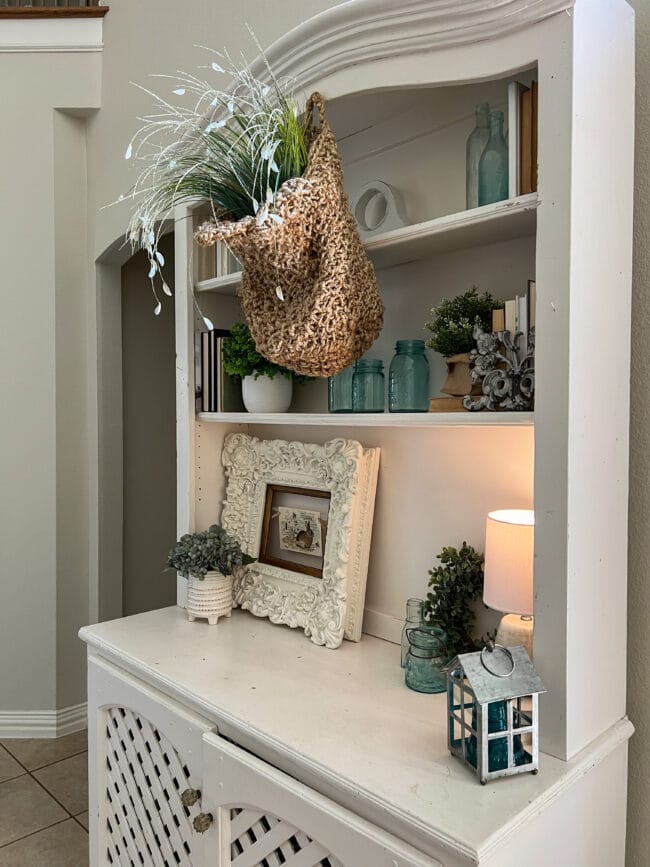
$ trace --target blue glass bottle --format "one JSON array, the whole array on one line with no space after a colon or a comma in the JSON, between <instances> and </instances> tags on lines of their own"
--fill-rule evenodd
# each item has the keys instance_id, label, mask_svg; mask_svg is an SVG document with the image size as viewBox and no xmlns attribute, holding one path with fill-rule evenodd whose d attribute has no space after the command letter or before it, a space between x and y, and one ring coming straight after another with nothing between
<instances>
[{"instance_id":1,"label":"blue glass bottle","mask_svg":"<svg viewBox=\"0 0 650 867\"><path fill-rule=\"evenodd\" d=\"M475 107L476 126L466 141L466 209L471 209L478 206L479 171L479 164L481 156L489 140L489 103L481 103Z\"/></svg>"},{"instance_id":2,"label":"blue glass bottle","mask_svg":"<svg viewBox=\"0 0 650 867\"><path fill-rule=\"evenodd\" d=\"M489 116L490 137L479 162L479 187L478 202L479 206L494 203L508 198L509 175L508 170L508 150L503 131L504 116L502 111L492 111Z\"/></svg>"},{"instance_id":3,"label":"blue glass bottle","mask_svg":"<svg viewBox=\"0 0 650 867\"><path fill-rule=\"evenodd\" d=\"M328 380L328 411L331 413L348 413L352 412L352 383L355 365L353 364L334 376L330 376Z\"/></svg>"},{"instance_id":4,"label":"blue glass bottle","mask_svg":"<svg viewBox=\"0 0 650 867\"><path fill-rule=\"evenodd\" d=\"M399 340L396 344L396 352L389 369L389 381L388 396L390 412L427 412L429 408L429 365L425 352L425 344L423 340Z\"/></svg>"},{"instance_id":5,"label":"blue glass bottle","mask_svg":"<svg viewBox=\"0 0 650 867\"><path fill-rule=\"evenodd\" d=\"M421 626L424 622L424 600L417 598L408 598L406 605L406 615L401 638L401 667L405 668L406 659L408 652L409 644L407 634L408 629Z\"/></svg>"},{"instance_id":6,"label":"blue glass bottle","mask_svg":"<svg viewBox=\"0 0 650 867\"><path fill-rule=\"evenodd\" d=\"M362 359L357 360L352 381L352 402L353 412L361 413L384 412L385 396L383 362L377 359Z\"/></svg>"}]
</instances>

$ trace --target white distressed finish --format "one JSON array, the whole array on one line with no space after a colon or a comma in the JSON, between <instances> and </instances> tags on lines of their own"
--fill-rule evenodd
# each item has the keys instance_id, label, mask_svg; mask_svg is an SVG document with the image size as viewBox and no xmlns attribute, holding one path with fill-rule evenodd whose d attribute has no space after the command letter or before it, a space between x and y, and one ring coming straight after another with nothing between
<instances>
[{"instance_id":1,"label":"white distressed finish","mask_svg":"<svg viewBox=\"0 0 650 867\"><path fill-rule=\"evenodd\" d=\"M517 849L525 835L548 836L546 863L561 864L566 846L579 852L584 829L572 822L556 840L544 814L553 808L570 813L579 781L594 774L599 790L585 796L580 808L589 832L589 851L603 850L603 858L572 862L571 867L612 867L622 863L624 798L619 781L625 777L625 746L633 727L625 718L569 762L540 754L540 772L479 786L474 774L447 753L445 695L427 696L405 689L397 645L364 636L360 643L345 642L335 653L326 653L299 633L237 611L215 630L189 623L177 607L84 628L80 634L94 653L132 674L149 694L152 688L164 694L158 714L140 700L136 706L126 682L121 693L124 702L146 716L172 741L181 755L188 755L187 740L177 743L163 722L177 720L177 703L185 705L188 716L205 720L205 731L212 728L315 791L449 867L480 863L499 864L499 852ZM96 663L91 663L90 723L105 700L94 686ZM195 773L196 740L186 765ZM91 793L103 789L91 772ZM91 747L91 766L101 758ZM248 805L254 805L255 790L251 787ZM601 775L595 771L601 763L608 765ZM291 823L294 815L280 816Z\"/></svg>"},{"instance_id":2,"label":"white distressed finish","mask_svg":"<svg viewBox=\"0 0 650 867\"><path fill-rule=\"evenodd\" d=\"M284 414L240 413L200 413L197 418L202 422L232 423L262 425L337 427L381 428L386 427L426 428L439 427L467 428L482 427L533 427L535 415L531 412L472 413L468 412L434 413L376 413L370 414L288 413Z\"/></svg>"},{"instance_id":3,"label":"white distressed finish","mask_svg":"<svg viewBox=\"0 0 650 867\"><path fill-rule=\"evenodd\" d=\"M542 746L562 758L570 757L615 723L625 712L625 593L611 576L625 569L626 529L628 395L622 387L629 364L629 323L633 115L633 14L624 0L553 0L545 2L473 0L464 4L410 0L398 8L388 0L358 0L336 6L293 30L268 49L267 56L277 73L295 76L306 91L317 87L332 102L354 105L353 128L337 130L339 138L373 126L373 116L359 95L403 91L409 109L415 89L461 85L461 90L536 71L539 87L539 204L536 213L534 268L537 285L537 327L534 483L536 517L536 661L549 690L542 700ZM390 173L395 165L409 184L407 202L428 181L426 151L420 138L410 151L404 145L352 166L355 184L362 169L404 190L401 180ZM457 187L463 130L457 114L447 117L452 126L435 137L440 147L429 149L429 162L440 160ZM417 308L408 316L403 300L387 320L390 331L423 320ZM603 412L589 385L596 382L605 393L617 395L617 413ZM461 539L471 510L472 484L466 481L466 513L458 513L457 532ZM398 276L405 285L421 280L424 272L411 264L402 266ZM504 243L467 250L476 259L473 273L484 274L479 262ZM387 496L406 501L416 480L404 478ZM593 635L608 635L606 650L593 652ZM463 273L464 253L443 256L456 259L456 273ZM394 269L385 269L379 280L390 285ZM527 251L527 238L506 243ZM601 58L595 87L593 56ZM450 269L445 286L456 285Z\"/></svg>"},{"instance_id":4,"label":"white distressed finish","mask_svg":"<svg viewBox=\"0 0 650 867\"><path fill-rule=\"evenodd\" d=\"M411 847L393 838L297 781L214 734L207 733L203 738L205 784L201 808L215 815L226 813L218 819L222 857L217 867L261 867L263 857L272 865L282 863L276 854L280 848L288 867L412 867L442 867L440 862L423 856ZM231 811L241 809L240 805L248 809L233 816ZM246 838L249 828L253 832Z\"/></svg>"},{"instance_id":5,"label":"white distressed finish","mask_svg":"<svg viewBox=\"0 0 650 867\"><path fill-rule=\"evenodd\" d=\"M188 579L187 598L187 612L188 620L192 622L198 619L207 619L209 625L216 625L220 617L231 616L233 601L233 577L224 575L217 571L210 571L202 579L190 575Z\"/></svg>"},{"instance_id":6,"label":"white distressed finish","mask_svg":"<svg viewBox=\"0 0 650 867\"><path fill-rule=\"evenodd\" d=\"M260 617L269 617L272 622L302 628L314 643L334 649L344 640L360 641L373 515L379 465L379 449L365 449L355 440L335 439L322 445L280 440L263 440L243 434L230 434L225 440L222 460L228 480L221 523L238 541L245 552L256 559L259 555L267 487L273 484L330 492L328 522L321 579L260 562L253 563L235 583L234 603Z\"/></svg>"},{"instance_id":7,"label":"white distressed finish","mask_svg":"<svg viewBox=\"0 0 650 867\"><path fill-rule=\"evenodd\" d=\"M89 737L89 824L91 865L98 867L111 863L106 853L111 852L112 864L191 865L199 867L200 861L192 860L188 852L196 849L189 811L182 807L180 796L185 788L202 788L201 735L212 726L179 705L129 677L106 661L91 657L89 661L88 733Z\"/></svg>"}]
</instances>

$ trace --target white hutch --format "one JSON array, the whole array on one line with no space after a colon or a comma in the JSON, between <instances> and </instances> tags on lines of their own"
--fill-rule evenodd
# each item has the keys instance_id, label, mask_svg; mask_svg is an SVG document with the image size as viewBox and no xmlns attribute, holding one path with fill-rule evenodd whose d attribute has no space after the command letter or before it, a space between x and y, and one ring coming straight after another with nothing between
<instances>
[{"instance_id":1,"label":"white hutch","mask_svg":"<svg viewBox=\"0 0 650 867\"><path fill-rule=\"evenodd\" d=\"M398 867L436 865L616 867L624 863L627 743L633 728L625 716L628 403L633 160L633 13L623 0L403 0L349 0L302 24L268 49L275 74L294 76L303 90L323 92L340 146L349 192L380 178L403 192L410 226L373 236L368 242L386 305L386 328L371 353L389 362L397 338L423 336L422 327L435 303L476 284L506 299L537 280L535 413L432 413L419 415L329 416L322 380L299 388L290 413L274 416L194 413L194 348L198 305L220 327L241 318L234 276L213 278L191 245L197 210L180 209L176 220L176 297L179 532L218 521L225 486L220 457L224 434L238 430L262 437L319 442L345 435L382 451L362 641L331 651L312 645L303 634L239 612L216 627L188 622L180 606L82 629L89 651L90 816L92 864L167 864L311 867ZM397 647L405 599L425 592L427 572L442 546L467 540L481 548L485 514L492 508L535 506L535 661L549 692L541 699L541 772L481 785L446 749L445 696L418 695L404 688ZM467 212L465 205L465 144L477 102L506 110L509 81L539 82L539 192ZM433 390L441 385L442 365L432 358ZM192 803L180 804L185 789L197 790ZM199 834L191 821L210 815Z\"/></svg>"}]
</instances>

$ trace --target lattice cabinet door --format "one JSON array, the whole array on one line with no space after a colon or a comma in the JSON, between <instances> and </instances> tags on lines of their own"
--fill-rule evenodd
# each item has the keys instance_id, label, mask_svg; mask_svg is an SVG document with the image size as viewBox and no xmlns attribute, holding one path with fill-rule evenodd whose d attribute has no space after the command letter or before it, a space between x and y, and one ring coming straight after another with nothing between
<instances>
[{"instance_id":1,"label":"lattice cabinet door","mask_svg":"<svg viewBox=\"0 0 650 867\"><path fill-rule=\"evenodd\" d=\"M193 715L176 703L102 660L92 658L89 662L89 810L91 867L110 865L117 867L203 867L203 838L194 828L194 821L200 813L202 778L202 735L212 727L207 721Z\"/></svg>"},{"instance_id":2,"label":"lattice cabinet door","mask_svg":"<svg viewBox=\"0 0 650 867\"><path fill-rule=\"evenodd\" d=\"M202 810L213 815L216 833L206 840L205 863L211 867L345 867L442 867L440 862L424 855L280 771L213 733L204 734L204 778Z\"/></svg>"}]
</instances>

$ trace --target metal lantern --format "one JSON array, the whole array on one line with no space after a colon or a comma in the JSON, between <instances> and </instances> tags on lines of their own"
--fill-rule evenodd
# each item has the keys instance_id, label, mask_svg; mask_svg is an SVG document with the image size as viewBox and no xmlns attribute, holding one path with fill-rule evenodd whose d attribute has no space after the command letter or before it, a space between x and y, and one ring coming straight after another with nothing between
<instances>
[{"instance_id":1,"label":"metal lantern","mask_svg":"<svg viewBox=\"0 0 650 867\"><path fill-rule=\"evenodd\" d=\"M538 696L546 690L525 649L521 646L508 648L489 642L482 651L457 655L449 665L447 680L448 708L448 744L450 752L466 763L477 775L482 784L494 778L528 772L537 773L539 757L538 732Z\"/></svg>"}]
</instances>

